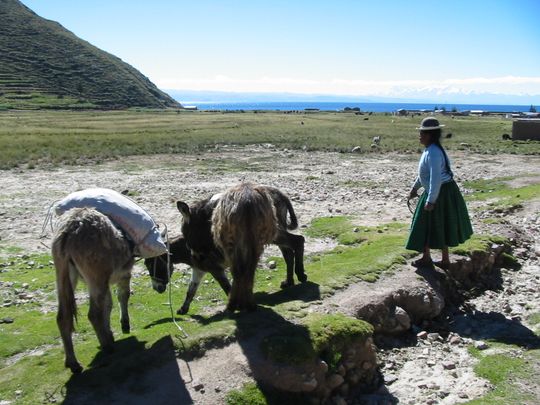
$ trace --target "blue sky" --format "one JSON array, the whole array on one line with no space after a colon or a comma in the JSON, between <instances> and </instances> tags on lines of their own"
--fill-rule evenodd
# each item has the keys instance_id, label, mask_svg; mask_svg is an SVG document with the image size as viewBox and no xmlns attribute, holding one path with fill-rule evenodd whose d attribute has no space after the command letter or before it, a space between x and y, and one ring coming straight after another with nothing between
<instances>
[{"instance_id":1,"label":"blue sky","mask_svg":"<svg viewBox=\"0 0 540 405\"><path fill-rule=\"evenodd\" d=\"M466 98L467 94L488 93L540 96L540 0L478 1L457 0L450 2L420 1L256 1L94 0L90 1L56 0L23 0L24 4L43 17L57 21L80 37L128 62L140 70L161 88L172 89L366 95L394 97L417 97L429 95L452 94Z\"/></svg>"}]
</instances>

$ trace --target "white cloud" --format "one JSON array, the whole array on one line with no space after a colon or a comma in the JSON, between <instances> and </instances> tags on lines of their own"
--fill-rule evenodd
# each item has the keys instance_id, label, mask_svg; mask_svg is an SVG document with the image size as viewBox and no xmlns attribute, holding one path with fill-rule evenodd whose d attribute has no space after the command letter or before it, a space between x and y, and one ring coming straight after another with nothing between
<instances>
[{"instance_id":1,"label":"white cloud","mask_svg":"<svg viewBox=\"0 0 540 405\"><path fill-rule=\"evenodd\" d=\"M510 76L487 78L483 77L439 80L393 80L377 81L353 79L312 80L282 77L264 77L253 79L242 79L222 75L209 78L171 78L155 79L156 84L161 88L172 89L210 91L245 92L282 92L312 94L338 94L343 95L397 97L445 94L498 94L522 96L540 96L540 77L526 77Z\"/></svg>"}]
</instances>

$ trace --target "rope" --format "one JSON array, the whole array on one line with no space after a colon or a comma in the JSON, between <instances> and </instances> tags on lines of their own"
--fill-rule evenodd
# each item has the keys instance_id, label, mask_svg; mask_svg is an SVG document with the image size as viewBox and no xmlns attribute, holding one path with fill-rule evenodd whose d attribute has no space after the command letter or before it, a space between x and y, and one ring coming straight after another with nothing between
<instances>
[{"instance_id":1,"label":"rope","mask_svg":"<svg viewBox=\"0 0 540 405\"><path fill-rule=\"evenodd\" d=\"M166 274L167 272L168 289L168 293L169 297L168 304L170 311L172 320L174 324L177 328L184 336L179 336L180 340L189 337L189 336L181 326L176 322L175 315L172 303L172 284L170 278L170 271L169 273L170 265L170 243L168 234L168 230L166 225L164 225L164 235L166 240L167 252L167 267ZM154 263L155 266L155 260Z\"/></svg>"},{"instance_id":2,"label":"rope","mask_svg":"<svg viewBox=\"0 0 540 405\"><path fill-rule=\"evenodd\" d=\"M50 204L50 205L48 209L43 223L41 232L38 239L42 239L47 236L46 231L47 225L49 225L50 223L51 233L54 233L53 220L53 213L52 215L53 208L57 203L60 200L57 200Z\"/></svg>"}]
</instances>

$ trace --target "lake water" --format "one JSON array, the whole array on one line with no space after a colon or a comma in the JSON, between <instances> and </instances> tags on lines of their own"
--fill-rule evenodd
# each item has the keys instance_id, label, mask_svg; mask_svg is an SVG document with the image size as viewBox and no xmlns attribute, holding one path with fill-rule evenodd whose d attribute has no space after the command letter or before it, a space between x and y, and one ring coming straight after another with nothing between
<instances>
[{"instance_id":1,"label":"lake water","mask_svg":"<svg viewBox=\"0 0 540 405\"><path fill-rule=\"evenodd\" d=\"M455 108L458 111L471 110L477 110L497 112L528 112L531 105L495 105L473 104L446 104L424 103L375 103L333 102L258 102L194 102L181 102L185 105L195 105L201 110L269 110L288 111L295 110L302 111L307 108L315 108L325 111L337 111L342 110L346 107L358 107L365 112L393 112L399 109L415 110L419 110L423 109L432 110L436 107L440 108L444 107L447 111L451 111Z\"/></svg>"}]
</instances>

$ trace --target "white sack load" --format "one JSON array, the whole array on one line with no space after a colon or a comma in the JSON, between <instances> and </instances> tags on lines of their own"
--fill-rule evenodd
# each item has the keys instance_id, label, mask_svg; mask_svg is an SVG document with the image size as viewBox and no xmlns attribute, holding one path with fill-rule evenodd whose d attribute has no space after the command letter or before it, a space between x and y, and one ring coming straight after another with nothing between
<instances>
[{"instance_id":1,"label":"white sack load","mask_svg":"<svg viewBox=\"0 0 540 405\"><path fill-rule=\"evenodd\" d=\"M58 216L73 208L81 208L86 207L93 208L107 216L126 233L135 245L134 254L144 258L149 258L161 255L167 252L167 248L155 223L151 216L142 208L132 200L113 190L102 188L92 188L72 193L56 204L55 211Z\"/></svg>"}]
</instances>

